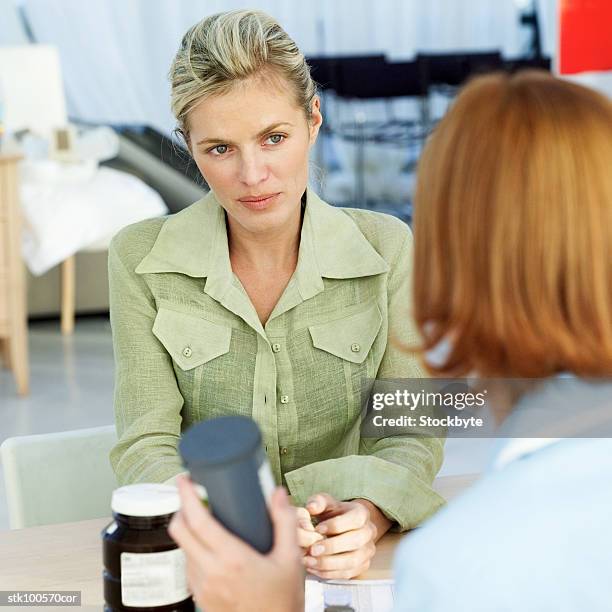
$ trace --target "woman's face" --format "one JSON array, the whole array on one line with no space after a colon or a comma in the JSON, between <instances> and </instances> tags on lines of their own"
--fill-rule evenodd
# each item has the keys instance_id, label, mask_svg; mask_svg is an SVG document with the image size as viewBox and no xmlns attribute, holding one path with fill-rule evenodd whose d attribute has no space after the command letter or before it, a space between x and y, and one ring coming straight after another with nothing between
<instances>
[{"instance_id":1,"label":"woman's face","mask_svg":"<svg viewBox=\"0 0 612 612\"><path fill-rule=\"evenodd\" d=\"M252 234L284 229L299 213L300 201L307 185L309 150L314 143L322 120L318 98L313 105L312 121L307 121L304 111L296 105L288 84L283 90L266 79L252 78L239 84L227 93L204 99L188 116L189 145L197 166L231 220Z\"/></svg>"}]
</instances>

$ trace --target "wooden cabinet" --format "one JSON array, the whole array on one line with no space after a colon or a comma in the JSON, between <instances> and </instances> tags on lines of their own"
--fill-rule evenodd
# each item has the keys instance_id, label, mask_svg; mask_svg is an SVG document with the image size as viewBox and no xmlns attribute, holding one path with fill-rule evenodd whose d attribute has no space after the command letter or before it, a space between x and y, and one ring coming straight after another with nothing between
<instances>
[{"instance_id":1,"label":"wooden cabinet","mask_svg":"<svg viewBox=\"0 0 612 612\"><path fill-rule=\"evenodd\" d=\"M0 154L0 343L4 365L14 372L18 395L27 395L29 391L29 377L27 335L27 319L25 293L25 278L21 250L21 217L18 190L18 170L19 155Z\"/></svg>"}]
</instances>

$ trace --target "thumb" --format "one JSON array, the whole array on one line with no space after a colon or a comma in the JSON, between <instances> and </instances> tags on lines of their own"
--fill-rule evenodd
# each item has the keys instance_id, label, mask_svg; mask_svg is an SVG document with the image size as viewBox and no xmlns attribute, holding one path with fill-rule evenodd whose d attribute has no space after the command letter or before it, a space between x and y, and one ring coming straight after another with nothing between
<instances>
[{"instance_id":1,"label":"thumb","mask_svg":"<svg viewBox=\"0 0 612 612\"><path fill-rule=\"evenodd\" d=\"M332 512L337 509L339 502L329 494L325 493L318 493L318 494L311 496L306 503L306 508L310 515L316 516L328 512Z\"/></svg>"},{"instance_id":2,"label":"thumb","mask_svg":"<svg viewBox=\"0 0 612 612\"><path fill-rule=\"evenodd\" d=\"M297 534L297 519L295 510L291 505L284 487L278 487L274 492L271 500L270 511L274 532L274 541L273 552L284 552L289 551L294 552L298 549Z\"/></svg>"}]
</instances>

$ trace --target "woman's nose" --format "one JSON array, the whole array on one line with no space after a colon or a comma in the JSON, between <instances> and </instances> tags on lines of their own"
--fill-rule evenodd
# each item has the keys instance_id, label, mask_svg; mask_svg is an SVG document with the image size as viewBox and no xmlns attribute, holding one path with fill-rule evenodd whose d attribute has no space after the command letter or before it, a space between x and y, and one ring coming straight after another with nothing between
<instances>
[{"instance_id":1,"label":"woman's nose","mask_svg":"<svg viewBox=\"0 0 612 612\"><path fill-rule=\"evenodd\" d=\"M269 171L264 161L260 155L254 154L242 155L240 169L240 179L245 185L252 186L256 185L266 180Z\"/></svg>"}]
</instances>

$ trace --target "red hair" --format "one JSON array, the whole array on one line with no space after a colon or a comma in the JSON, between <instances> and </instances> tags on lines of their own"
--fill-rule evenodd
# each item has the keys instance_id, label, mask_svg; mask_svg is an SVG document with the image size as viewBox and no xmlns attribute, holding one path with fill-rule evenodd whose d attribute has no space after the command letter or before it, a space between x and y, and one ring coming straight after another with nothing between
<instances>
[{"instance_id":1,"label":"red hair","mask_svg":"<svg viewBox=\"0 0 612 612\"><path fill-rule=\"evenodd\" d=\"M459 376L477 372L481 376L545 377L564 370L591 377L612 374L612 101L590 89L533 70L512 76L500 74L479 77L466 86L431 137L420 160L414 218L415 254L414 293L416 322L423 339L422 354L448 339L451 349L439 365L427 364L433 374Z\"/></svg>"}]
</instances>

